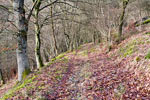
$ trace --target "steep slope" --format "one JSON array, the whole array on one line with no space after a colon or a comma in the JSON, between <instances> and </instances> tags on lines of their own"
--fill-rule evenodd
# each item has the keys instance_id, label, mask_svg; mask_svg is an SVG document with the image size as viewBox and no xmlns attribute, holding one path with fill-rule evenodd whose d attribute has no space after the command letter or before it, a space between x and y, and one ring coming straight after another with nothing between
<instances>
[{"instance_id":1,"label":"steep slope","mask_svg":"<svg viewBox=\"0 0 150 100\"><path fill-rule=\"evenodd\" d=\"M66 53L60 55L54 59L44 68L40 71L35 72L28 77L22 84L18 84L13 87L9 91L5 91L5 95L3 95L3 100L7 99L20 100L116 100L120 99L127 100L149 100L150 98L150 57L150 53L149 49L150 45L150 35L146 34L139 34L131 37L123 41L117 48L106 54L105 52L105 48L102 46L90 44L86 44L80 47L77 51Z\"/></svg>"}]
</instances>

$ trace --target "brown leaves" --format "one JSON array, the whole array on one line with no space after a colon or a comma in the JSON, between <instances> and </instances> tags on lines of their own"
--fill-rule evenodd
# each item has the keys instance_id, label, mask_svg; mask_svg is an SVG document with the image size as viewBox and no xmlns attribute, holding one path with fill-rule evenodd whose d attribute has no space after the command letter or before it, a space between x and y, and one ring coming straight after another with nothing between
<instances>
[{"instance_id":1,"label":"brown leaves","mask_svg":"<svg viewBox=\"0 0 150 100\"><path fill-rule=\"evenodd\" d=\"M80 100L121 100L119 99L126 100L149 100L150 98L150 70L149 66L150 64L148 60L144 59L145 54L143 50L145 50L144 47L145 48L149 48L140 44L141 48L142 46L143 48L138 50L139 54L134 53L131 55L127 57L121 58L120 56L116 55L117 51L118 50L114 50L107 54L100 52L96 51L101 49L99 48L93 48L97 50L95 51L97 52L91 52L92 45L84 45L84 48L83 48L75 53L70 53L67 55L69 59L68 62L57 62L50 66L44 69L39 73L37 73L38 77L35 79L33 83L28 85L25 90L25 88L17 92L15 97L24 99L26 98L24 95L25 92L20 92L23 91L29 91L27 92L33 95L29 97L28 96L28 100L35 98L40 95L42 99L43 98L44 98L48 100L73 100L71 99ZM79 55L86 50L87 54L88 52L87 56ZM128 42L126 39L121 45L125 45L123 44ZM140 57L140 61L138 58L136 60L136 57ZM112 56L112 53L116 54L114 55L116 56ZM28 90L29 88L27 87L33 87ZM140 34L139 37L141 38ZM135 37L138 38L138 36Z\"/></svg>"}]
</instances>

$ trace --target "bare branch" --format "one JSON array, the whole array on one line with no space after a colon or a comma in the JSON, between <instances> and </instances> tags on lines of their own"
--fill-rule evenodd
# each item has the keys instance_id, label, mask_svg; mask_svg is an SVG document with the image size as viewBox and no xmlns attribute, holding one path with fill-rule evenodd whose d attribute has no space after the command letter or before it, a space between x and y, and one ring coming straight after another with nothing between
<instances>
[{"instance_id":1,"label":"bare branch","mask_svg":"<svg viewBox=\"0 0 150 100\"><path fill-rule=\"evenodd\" d=\"M28 23L31 17L33 11L38 1L39 0L36 0L33 5L31 9L27 18L27 23Z\"/></svg>"},{"instance_id":2,"label":"bare branch","mask_svg":"<svg viewBox=\"0 0 150 100\"><path fill-rule=\"evenodd\" d=\"M58 0L55 0L55 1L39 9L39 11L40 11L54 4L55 2L56 4Z\"/></svg>"},{"instance_id":3,"label":"bare branch","mask_svg":"<svg viewBox=\"0 0 150 100\"><path fill-rule=\"evenodd\" d=\"M7 7L3 5L0 5L0 9L4 9L6 11L10 13L14 13L11 11L9 11L11 10Z\"/></svg>"},{"instance_id":4,"label":"bare branch","mask_svg":"<svg viewBox=\"0 0 150 100\"><path fill-rule=\"evenodd\" d=\"M8 8L3 5L0 5L0 8L7 10L10 10Z\"/></svg>"}]
</instances>

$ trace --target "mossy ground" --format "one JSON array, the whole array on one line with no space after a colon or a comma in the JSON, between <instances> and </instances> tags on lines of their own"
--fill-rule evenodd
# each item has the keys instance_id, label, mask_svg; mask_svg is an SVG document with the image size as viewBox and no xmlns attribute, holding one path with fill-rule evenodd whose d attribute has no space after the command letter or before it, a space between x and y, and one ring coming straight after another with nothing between
<instances>
[{"instance_id":1,"label":"mossy ground","mask_svg":"<svg viewBox=\"0 0 150 100\"><path fill-rule=\"evenodd\" d=\"M146 59L150 59L150 50L149 50L146 55L145 58Z\"/></svg>"},{"instance_id":2,"label":"mossy ground","mask_svg":"<svg viewBox=\"0 0 150 100\"><path fill-rule=\"evenodd\" d=\"M23 82L17 82L15 86L6 93L2 98L2 100L6 100L16 95L14 94L21 89L22 88L23 88L29 84L32 84L33 80L38 76L31 76L27 77Z\"/></svg>"},{"instance_id":3,"label":"mossy ground","mask_svg":"<svg viewBox=\"0 0 150 100\"><path fill-rule=\"evenodd\" d=\"M138 51L138 46L142 45L146 43L145 39L141 37L142 38L136 38L132 40L128 41L127 42L126 44L121 46L118 52L118 54L122 57L127 57L128 55L132 55L134 53Z\"/></svg>"}]
</instances>

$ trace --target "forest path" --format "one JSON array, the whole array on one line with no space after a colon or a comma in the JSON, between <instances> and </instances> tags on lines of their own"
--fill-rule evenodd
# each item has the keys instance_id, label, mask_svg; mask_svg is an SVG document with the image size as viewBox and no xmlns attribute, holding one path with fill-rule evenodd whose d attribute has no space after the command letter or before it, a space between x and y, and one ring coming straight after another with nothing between
<instances>
[{"instance_id":1,"label":"forest path","mask_svg":"<svg viewBox=\"0 0 150 100\"><path fill-rule=\"evenodd\" d=\"M101 53L90 47L92 47L93 46L89 46L88 49L83 50L74 52L74 54L70 54L69 56L70 60L69 59L68 65L69 69L67 74L66 72L66 76L65 74L62 79L57 86L54 86L54 92L50 94L48 94L51 99L49 100L100 100L108 98L106 99L108 100L114 98L115 98L114 89L118 87L119 85L123 87L124 89L124 82L130 78L125 76L130 74L128 73L130 72L124 72L123 68L119 67L114 61L114 60L109 58L106 53ZM122 96L122 94L118 97ZM123 92L125 91L123 90L122 90Z\"/></svg>"},{"instance_id":2,"label":"forest path","mask_svg":"<svg viewBox=\"0 0 150 100\"><path fill-rule=\"evenodd\" d=\"M149 92L147 91L140 90L141 87L139 87L142 83L135 74L134 70L129 70L126 66L127 62L124 58L119 62L117 62L115 57L111 57L111 58L105 53L94 51L94 53L90 47L87 48L86 54L81 54L84 52L77 51L75 54L71 54L70 57L71 59L69 60L68 67L71 67L69 71L69 76L67 73L62 79L59 84L57 88L56 86L55 88L57 95L53 96L54 97L49 100L116 100L120 99L127 100L133 100L138 98L140 100L149 100L150 98Z\"/></svg>"},{"instance_id":3,"label":"forest path","mask_svg":"<svg viewBox=\"0 0 150 100\"><path fill-rule=\"evenodd\" d=\"M63 54L58 56L57 59L53 61L43 69L32 74L28 78L29 82L24 84L22 87L18 88L12 93L10 98L14 100L37 100L41 99L48 100L150 100L150 84L149 69L148 67L141 67L144 65L148 66L148 60L146 60L144 55L137 56L137 52L127 57L122 57L118 55L118 51L112 50L108 54L102 51L106 51L102 46L90 44L85 44L77 50L72 52ZM145 47L142 42L141 47L138 52L141 50L144 50L148 48L142 49ZM139 56L141 60L138 62L133 60ZM127 43L128 40L122 43ZM141 37L140 35L136 37ZM135 43L139 45L139 43ZM4 92L7 93L9 91ZM7 95L4 97L8 97ZM143 51L140 52L143 53ZM140 39L135 39L138 40Z\"/></svg>"}]
</instances>

